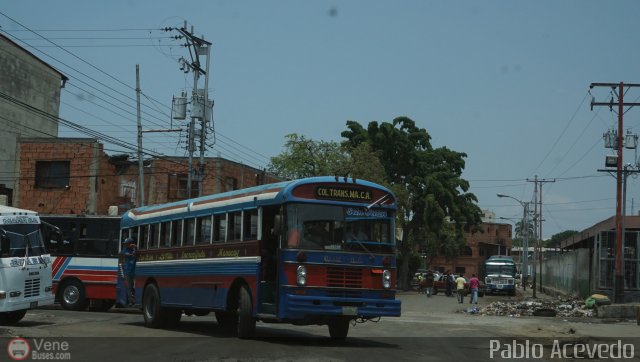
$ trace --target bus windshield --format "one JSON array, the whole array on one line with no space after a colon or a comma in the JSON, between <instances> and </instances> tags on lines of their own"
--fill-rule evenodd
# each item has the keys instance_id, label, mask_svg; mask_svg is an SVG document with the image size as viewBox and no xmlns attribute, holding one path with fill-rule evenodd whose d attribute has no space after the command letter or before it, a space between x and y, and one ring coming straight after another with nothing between
<instances>
[{"instance_id":1,"label":"bus windshield","mask_svg":"<svg viewBox=\"0 0 640 362\"><path fill-rule=\"evenodd\" d=\"M498 264L487 264L486 267L486 271L487 275L506 275L511 276L515 275L515 266L511 264L500 263Z\"/></svg>"},{"instance_id":2,"label":"bus windshield","mask_svg":"<svg viewBox=\"0 0 640 362\"><path fill-rule=\"evenodd\" d=\"M287 224L289 238L288 242L289 246L305 249L334 250L356 250L386 252L390 252L395 242L392 223L393 217L389 211L373 211L355 208L347 208L339 206L300 204L292 204L287 206Z\"/></svg>"},{"instance_id":3,"label":"bus windshield","mask_svg":"<svg viewBox=\"0 0 640 362\"><path fill-rule=\"evenodd\" d=\"M38 224L6 224L0 227L10 242L10 257L39 256L45 254L45 249L39 226Z\"/></svg>"}]
</instances>

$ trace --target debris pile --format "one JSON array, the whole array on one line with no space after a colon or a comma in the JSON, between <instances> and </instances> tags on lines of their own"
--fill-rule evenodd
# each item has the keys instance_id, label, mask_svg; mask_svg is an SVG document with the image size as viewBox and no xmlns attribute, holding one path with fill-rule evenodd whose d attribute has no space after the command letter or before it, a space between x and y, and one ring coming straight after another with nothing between
<instances>
[{"instance_id":1,"label":"debris pile","mask_svg":"<svg viewBox=\"0 0 640 362\"><path fill-rule=\"evenodd\" d=\"M569 317L594 317L594 311L586 306L584 301L580 300L563 297L554 299L538 299L528 298L523 300L497 301L483 307L477 312L472 314L515 317L528 316L546 316Z\"/></svg>"}]
</instances>

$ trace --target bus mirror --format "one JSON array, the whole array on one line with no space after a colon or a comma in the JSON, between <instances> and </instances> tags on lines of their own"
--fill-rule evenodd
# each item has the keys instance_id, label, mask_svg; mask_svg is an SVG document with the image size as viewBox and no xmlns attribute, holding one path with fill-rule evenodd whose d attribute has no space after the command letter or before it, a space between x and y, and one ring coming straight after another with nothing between
<instances>
[{"instance_id":1,"label":"bus mirror","mask_svg":"<svg viewBox=\"0 0 640 362\"><path fill-rule=\"evenodd\" d=\"M4 255L8 255L10 252L10 240L5 231L1 229L0 230L0 254Z\"/></svg>"},{"instance_id":2,"label":"bus mirror","mask_svg":"<svg viewBox=\"0 0 640 362\"><path fill-rule=\"evenodd\" d=\"M280 235L282 226L282 216L279 214L274 216L274 222L273 231L274 235Z\"/></svg>"}]
</instances>

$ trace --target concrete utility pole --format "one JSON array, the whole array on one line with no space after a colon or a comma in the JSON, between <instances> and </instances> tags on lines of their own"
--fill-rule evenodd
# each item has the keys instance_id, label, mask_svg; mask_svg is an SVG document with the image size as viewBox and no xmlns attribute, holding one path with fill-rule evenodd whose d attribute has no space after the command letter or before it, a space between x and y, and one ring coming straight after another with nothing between
<instances>
[{"instance_id":1,"label":"concrete utility pole","mask_svg":"<svg viewBox=\"0 0 640 362\"><path fill-rule=\"evenodd\" d=\"M164 30L176 30L186 39L191 59L191 63L182 58L180 59L181 69L186 73L191 69L194 74L194 82L192 91L191 112L191 121L189 125L188 141L189 161L189 168L187 184L187 196L189 199L192 195L192 182L194 177L198 183L198 195L201 196L203 191L204 165L204 158L206 147L207 123L211 115L210 109L213 105L213 101L209 101L208 94L208 86L211 43L200 37L193 35L193 26L190 32L187 28L186 20L184 26L180 28L167 28ZM195 137L199 135L200 145L199 149L200 153L199 164L196 171L193 166L193 158L195 150ZM201 96L198 88L198 83L201 75L205 75L205 83ZM202 69L201 56L206 56L206 69ZM197 133L195 129L196 120L200 120L201 127Z\"/></svg>"},{"instance_id":2,"label":"concrete utility pole","mask_svg":"<svg viewBox=\"0 0 640 362\"><path fill-rule=\"evenodd\" d=\"M537 276L539 288L539 291L542 292L542 261L543 241L542 226L543 222L542 215L542 189L543 183L550 182L555 182L555 179L550 180L544 179L538 179L536 174L534 180L527 179L527 182L534 182L534 209L535 221L534 230L536 230L536 234L535 245L536 253L534 253L534 259L537 254L538 264L538 269ZM534 278L533 282L534 294L535 298L536 279ZM537 198L540 201L536 201Z\"/></svg>"},{"instance_id":3,"label":"concrete utility pole","mask_svg":"<svg viewBox=\"0 0 640 362\"><path fill-rule=\"evenodd\" d=\"M623 167L623 139L622 141L624 107L627 106L631 107L640 105L640 103L624 103L624 95L629 88L640 87L640 84L625 84L621 81L619 84L615 83L592 83L589 88L599 87L610 87L618 99L618 102L614 102L613 96L609 102L596 102L593 98L590 106L593 111L593 106L607 106L614 112L614 106L618 106L617 160L616 165L616 240L615 263L614 293L614 303L624 303L624 287L623 264L623 239L622 216L622 189Z\"/></svg>"},{"instance_id":4,"label":"concrete utility pole","mask_svg":"<svg viewBox=\"0 0 640 362\"><path fill-rule=\"evenodd\" d=\"M510 198L518 202L523 208L522 228L523 230L523 239L522 256L525 256L522 260L522 278L523 290L526 290L526 285L528 274L528 253L529 225L529 202L524 202L514 197L508 195L502 194L497 194L497 197L504 198ZM535 288L534 290L534 297L535 295Z\"/></svg>"}]
</instances>

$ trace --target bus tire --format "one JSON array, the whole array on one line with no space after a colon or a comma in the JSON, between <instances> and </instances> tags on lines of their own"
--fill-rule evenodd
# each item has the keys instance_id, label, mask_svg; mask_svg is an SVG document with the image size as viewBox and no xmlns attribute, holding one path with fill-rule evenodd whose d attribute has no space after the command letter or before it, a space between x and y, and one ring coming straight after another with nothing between
<instances>
[{"instance_id":1,"label":"bus tire","mask_svg":"<svg viewBox=\"0 0 640 362\"><path fill-rule=\"evenodd\" d=\"M332 339L341 340L345 339L347 337L350 325L350 319L340 318L336 318L328 321L329 334Z\"/></svg>"},{"instance_id":2,"label":"bus tire","mask_svg":"<svg viewBox=\"0 0 640 362\"><path fill-rule=\"evenodd\" d=\"M86 295L84 287L80 281L76 280L70 280L63 284L60 296L60 302L63 308L67 310L80 311L86 309L89 304L89 300L86 299Z\"/></svg>"},{"instance_id":3,"label":"bus tire","mask_svg":"<svg viewBox=\"0 0 640 362\"><path fill-rule=\"evenodd\" d=\"M160 328L165 326L167 321L167 313L161 306L161 302L159 290L155 284L152 283L145 286L142 303L142 310L146 326L150 328Z\"/></svg>"},{"instance_id":4,"label":"bus tire","mask_svg":"<svg viewBox=\"0 0 640 362\"><path fill-rule=\"evenodd\" d=\"M432 293L433 295L437 295L438 293L438 289L435 287L433 287Z\"/></svg>"},{"instance_id":5,"label":"bus tire","mask_svg":"<svg viewBox=\"0 0 640 362\"><path fill-rule=\"evenodd\" d=\"M253 310L251 297L247 287L243 286L239 291L238 309L237 316L238 320L237 325L237 334L239 338L244 339L253 337L255 333L256 325L256 321L252 314Z\"/></svg>"},{"instance_id":6,"label":"bus tire","mask_svg":"<svg viewBox=\"0 0 640 362\"><path fill-rule=\"evenodd\" d=\"M19 322L26 314L27 310L20 310L16 311L6 312L0 313L0 325L13 325Z\"/></svg>"}]
</instances>

